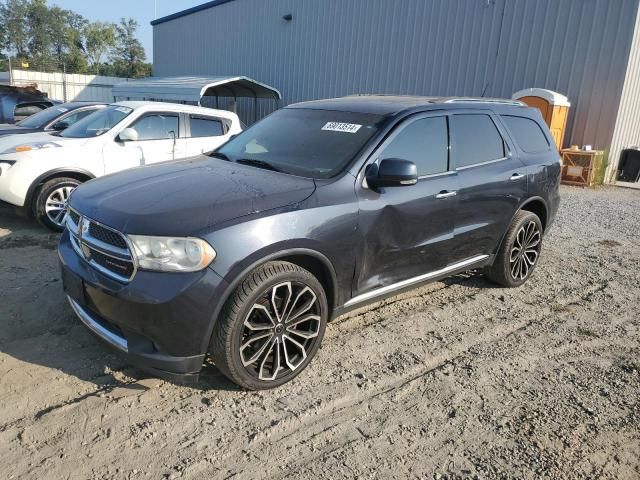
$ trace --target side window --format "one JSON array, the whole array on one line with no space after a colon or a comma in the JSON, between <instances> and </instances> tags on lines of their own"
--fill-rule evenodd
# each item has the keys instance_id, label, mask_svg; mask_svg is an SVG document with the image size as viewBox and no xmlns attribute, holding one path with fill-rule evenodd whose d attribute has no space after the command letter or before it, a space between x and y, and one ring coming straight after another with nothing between
<instances>
[{"instance_id":1,"label":"side window","mask_svg":"<svg viewBox=\"0 0 640 480\"><path fill-rule=\"evenodd\" d=\"M212 118L202 117L190 115L190 121L191 137L194 138L205 137L220 136L224 135L224 130L222 121Z\"/></svg>"},{"instance_id":2,"label":"side window","mask_svg":"<svg viewBox=\"0 0 640 480\"><path fill-rule=\"evenodd\" d=\"M144 116L133 124L131 127L137 131L139 141L150 140L171 139L179 136L179 128L178 115L164 114L151 114Z\"/></svg>"},{"instance_id":3,"label":"side window","mask_svg":"<svg viewBox=\"0 0 640 480\"><path fill-rule=\"evenodd\" d=\"M412 161L417 165L418 175L426 175L446 172L448 168L448 138L446 116L425 118L414 121L404 128L400 132L382 151L380 158L398 158Z\"/></svg>"},{"instance_id":4,"label":"side window","mask_svg":"<svg viewBox=\"0 0 640 480\"><path fill-rule=\"evenodd\" d=\"M28 117L45 109L46 107L40 105L28 104L19 104L15 106L14 115L14 120L17 122L22 120Z\"/></svg>"},{"instance_id":5,"label":"side window","mask_svg":"<svg viewBox=\"0 0 640 480\"><path fill-rule=\"evenodd\" d=\"M505 115L501 117L504 122L518 144L523 151L529 153L535 153L550 151L550 145L540 126L533 120L525 117L509 116Z\"/></svg>"},{"instance_id":6,"label":"side window","mask_svg":"<svg viewBox=\"0 0 640 480\"><path fill-rule=\"evenodd\" d=\"M67 128L83 118L95 112L97 110L83 110L78 112L70 114L53 124L51 128L55 130L59 130L63 128Z\"/></svg>"},{"instance_id":7,"label":"side window","mask_svg":"<svg viewBox=\"0 0 640 480\"><path fill-rule=\"evenodd\" d=\"M489 115L481 114L459 114L450 116L450 122L452 145L452 156L455 160L456 169L462 167L504 158L505 154L505 147L504 142L495 124Z\"/></svg>"}]
</instances>

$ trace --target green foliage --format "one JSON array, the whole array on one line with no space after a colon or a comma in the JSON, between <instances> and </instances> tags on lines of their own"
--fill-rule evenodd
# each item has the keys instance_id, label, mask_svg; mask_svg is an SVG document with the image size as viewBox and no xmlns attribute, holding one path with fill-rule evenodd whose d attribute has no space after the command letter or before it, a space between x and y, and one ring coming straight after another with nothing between
<instances>
[{"instance_id":1,"label":"green foliage","mask_svg":"<svg viewBox=\"0 0 640 480\"><path fill-rule=\"evenodd\" d=\"M598 157L599 159L594 167L594 177L593 175L595 185L601 185L604 183L606 170L609 162L608 161L609 151L605 150L602 157Z\"/></svg>"},{"instance_id":2,"label":"green foliage","mask_svg":"<svg viewBox=\"0 0 640 480\"><path fill-rule=\"evenodd\" d=\"M75 12L55 6L48 7L46 0L0 0L0 68L7 70L7 58L11 57L14 68L19 68L24 63L28 63L31 70L52 71L61 71L130 77L136 78L151 75L151 65L145 62L145 53L141 43L136 37L137 23L134 19L123 19L117 24L98 22L91 23Z\"/></svg>"},{"instance_id":3,"label":"green foliage","mask_svg":"<svg viewBox=\"0 0 640 480\"><path fill-rule=\"evenodd\" d=\"M93 72L99 74L101 65L103 59L115 45L115 26L109 23L95 22L85 26L84 30L85 44L85 54Z\"/></svg>"},{"instance_id":4,"label":"green foliage","mask_svg":"<svg viewBox=\"0 0 640 480\"><path fill-rule=\"evenodd\" d=\"M135 33L138 27L138 23L133 19L128 19L122 18L119 24L115 24L116 34L115 48L112 49L111 60L117 71L120 72L120 76L124 76L132 78L138 78L144 76L144 68L146 57L144 49L140 41L136 38Z\"/></svg>"}]
</instances>

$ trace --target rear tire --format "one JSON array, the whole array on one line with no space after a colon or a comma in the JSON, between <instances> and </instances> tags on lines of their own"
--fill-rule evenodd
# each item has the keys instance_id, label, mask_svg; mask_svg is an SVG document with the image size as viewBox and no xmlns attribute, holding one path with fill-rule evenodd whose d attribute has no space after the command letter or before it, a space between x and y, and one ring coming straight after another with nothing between
<instances>
[{"instance_id":1,"label":"rear tire","mask_svg":"<svg viewBox=\"0 0 640 480\"><path fill-rule=\"evenodd\" d=\"M38 191L35 198L33 211L35 217L40 224L53 231L59 232L64 229L64 220L66 216L66 208L69 196L76 187L82 183L78 180L73 178L63 177L59 177L50 180L43 184Z\"/></svg>"},{"instance_id":2,"label":"rear tire","mask_svg":"<svg viewBox=\"0 0 640 480\"><path fill-rule=\"evenodd\" d=\"M258 390L277 387L291 380L307 367L319 348L325 331L328 315L328 307L326 295L319 281L308 271L292 263L275 261L266 263L249 274L235 290L225 306L215 325L210 344L210 353L216 366L228 378L245 389Z\"/></svg>"},{"instance_id":3,"label":"rear tire","mask_svg":"<svg viewBox=\"0 0 640 480\"><path fill-rule=\"evenodd\" d=\"M497 254L493 265L485 268L484 273L491 281L503 286L511 288L518 287L526 282L532 274L538 262L541 249L543 231L541 222L538 216L531 212L522 210L517 212Z\"/></svg>"}]
</instances>

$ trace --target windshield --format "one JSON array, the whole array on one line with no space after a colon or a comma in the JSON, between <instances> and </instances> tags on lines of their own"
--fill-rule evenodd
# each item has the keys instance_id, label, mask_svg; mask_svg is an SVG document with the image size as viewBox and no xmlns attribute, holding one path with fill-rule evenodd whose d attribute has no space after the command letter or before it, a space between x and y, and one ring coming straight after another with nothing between
<instances>
[{"instance_id":1,"label":"windshield","mask_svg":"<svg viewBox=\"0 0 640 480\"><path fill-rule=\"evenodd\" d=\"M134 110L130 108L116 105L112 105L95 112L81 120L62 132L59 136L70 138L87 138L100 136L111 129L129 115Z\"/></svg>"},{"instance_id":2,"label":"windshield","mask_svg":"<svg viewBox=\"0 0 640 480\"><path fill-rule=\"evenodd\" d=\"M329 178L340 172L355 156L378 130L383 117L378 115L338 111L292 108L277 111L231 140L213 154L233 161L307 177L316 178Z\"/></svg>"},{"instance_id":3,"label":"windshield","mask_svg":"<svg viewBox=\"0 0 640 480\"><path fill-rule=\"evenodd\" d=\"M17 123L18 126L29 128L42 128L55 119L69 111L69 109L63 106L53 106L32 115Z\"/></svg>"}]
</instances>

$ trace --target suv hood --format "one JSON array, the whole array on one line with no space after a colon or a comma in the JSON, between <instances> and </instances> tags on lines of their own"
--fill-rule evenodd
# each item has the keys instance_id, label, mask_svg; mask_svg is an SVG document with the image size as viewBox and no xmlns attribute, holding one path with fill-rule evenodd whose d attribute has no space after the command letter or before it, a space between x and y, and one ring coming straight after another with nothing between
<instances>
[{"instance_id":1,"label":"suv hood","mask_svg":"<svg viewBox=\"0 0 640 480\"><path fill-rule=\"evenodd\" d=\"M192 159L168 162L156 165L135 168L87 182L76 189L71 196L71 206L80 213L124 233L166 236L188 236L219 223L246 215L293 204L308 198L315 191L315 181L212 158L201 156Z\"/></svg>"},{"instance_id":2,"label":"suv hood","mask_svg":"<svg viewBox=\"0 0 640 480\"><path fill-rule=\"evenodd\" d=\"M22 127L14 124L0 124L0 136L15 134L32 133L41 131L41 129L31 128Z\"/></svg>"},{"instance_id":3,"label":"suv hood","mask_svg":"<svg viewBox=\"0 0 640 480\"><path fill-rule=\"evenodd\" d=\"M11 150L20 145L26 145L36 143L54 143L64 147L72 145L77 145L79 146L86 143L88 139L80 139L59 137L48 132L43 132L29 133L18 135L3 135L0 131L0 154L15 153Z\"/></svg>"}]
</instances>

